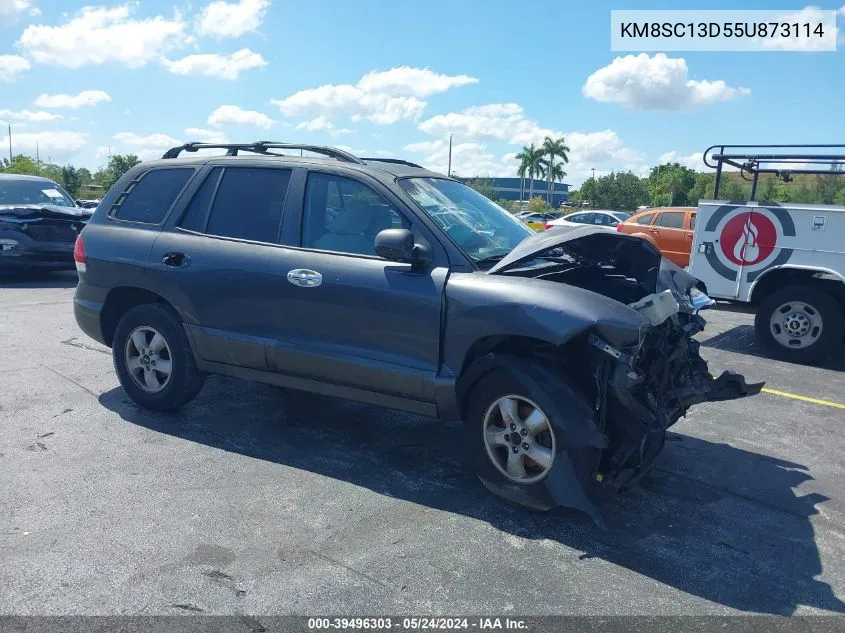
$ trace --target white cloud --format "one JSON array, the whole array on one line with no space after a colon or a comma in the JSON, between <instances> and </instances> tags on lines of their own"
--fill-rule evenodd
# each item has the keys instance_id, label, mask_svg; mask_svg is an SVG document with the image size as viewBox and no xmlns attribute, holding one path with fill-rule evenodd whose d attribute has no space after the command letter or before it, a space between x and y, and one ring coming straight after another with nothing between
<instances>
[{"instance_id":1,"label":"white cloud","mask_svg":"<svg viewBox=\"0 0 845 633\"><path fill-rule=\"evenodd\" d=\"M326 131L334 129L334 125L323 116L320 116L307 121L304 121L296 125L296 130L315 131Z\"/></svg>"},{"instance_id":2,"label":"white cloud","mask_svg":"<svg viewBox=\"0 0 845 633\"><path fill-rule=\"evenodd\" d=\"M270 0L241 0L237 2L228 2L217 0L203 8L197 20L196 28L197 34L221 38L226 37L238 37L246 33L256 31L263 20L270 5Z\"/></svg>"},{"instance_id":3,"label":"white cloud","mask_svg":"<svg viewBox=\"0 0 845 633\"><path fill-rule=\"evenodd\" d=\"M45 122L54 121L62 118L61 115L43 111L31 111L26 109L19 111L13 111L6 109L0 110L0 122L7 123L13 121L40 122Z\"/></svg>"},{"instance_id":4,"label":"white cloud","mask_svg":"<svg viewBox=\"0 0 845 633\"><path fill-rule=\"evenodd\" d=\"M407 95L423 98L450 90L457 87L478 83L479 79L466 75L459 75L453 76L437 73L427 68L416 68L404 66L380 72L372 71L363 76L358 82L357 87L367 93L382 93Z\"/></svg>"},{"instance_id":5,"label":"white cloud","mask_svg":"<svg viewBox=\"0 0 845 633\"><path fill-rule=\"evenodd\" d=\"M670 58L661 52L653 56L642 53L615 58L611 64L598 70L588 77L582 89L583 95L601 102L614 102L630 108L642 110L677 110L729 99L750 94L750 89L729 87L723 80L710 81L689 79L689 71L685 58Z\"/></svg>"},{"instance_id":6,"label":"white cloud","mask_svg":"<svg viewBox=\"0 0 845 633\"><path fill-rule=\"evenodd\" d=\"M17 153L24 151L28 153L38 151L41 157L48 160L61 159L71 155L88 143L88 134L71 131L51 131L49 132L15 133L12 136L13 151ZM0 146L8 147L9 143L8 136L5 136Z\"/></svg>"},{"instance_id":7,"label":"white cloud","mask_svg":"<svg viewBox=\"0 0 845 633\"><path fill-rule=\"evenodd\" d=\"M175 61L162 60L162 64L172 73L182 75L195 75L217 77L222 79L233 80L237 79L242 71L255 68L265 67L267 63L260 54L245 48L230 55L214 54L201 54L191 55Z\"/></svg>"},{"instance_id":8,"label":"white cloud","mask_svg":"<svg viewBox=\"0 0 845 633\"><path fill-rule=\"evenodd\" d=\"M182 145L182 141L163 133L155 133L144 136L133 132L121 132L113 135L113 138L121 144L127 147L142 160L159 159L166 150L176 146Z\"/></svg>"},{"instance_id":9,"label":"white cloud","mask_svg":"<svg viewBox=\"0 0 845 633\"><path fill-rule=\"evenodd\" d=\"M661 155L658 160L658 164L661 165L668 163L678 163L696 171L703 171L705 168L703 161L703 152L696 152L685 156L679 155L677 151L670 151Z\"/></svg>"},{"instance_id":10,"label":"white cloud","mask_svg":"<svg viewBox=\"0 0 845 633\"><path fill-rule=\"evenodd\" d=\"M16 55L0 55L0 82L12 82L21 74L31 68L30 62L24 58Z\"/></svg>"},{"instance_id":11,"label":"white cloud","mask_svg":"<svg viewBox=\"0 0 845 633\"><path fill-rule=\"evenodd\" d=\"M191 40L185 31L186 25L177 11L171 20L160 15L150 18L132 19L139 3L135 1L111 7L84 7L61 26L31 25L24 30L18 43L23 52L39 63L58 65L71 68L115 62L134 68L141 67L172 50L188 44Z\"/></svg>"},{"instance_id":12,"label":"white cloud","mask_svg":"<svg viewBox=\"0 0 845 633\"><path fill-rule=\"evenodd\" d=\"M233 124L254 126L267 129L274 125L275 121L265 114L256 111L246 110L234 105L222 105L215 110L209 117L207 121L209 125L218 126L225 124Z\"/></svg>"},{"instance_id":13,"label":"white cloud","mask_svg":"<svg viewBox=\"0 0 845 633\"><path fill-rule=\"evenodd\" d=\"M42 94L36 99L35 104L40 107L49 108L69 108L73 109L94 106L98 103L103 102L111 102L111 98L109 94L100 90L84 90L75 95L63 94Z\"/></svg>"},{"instance_id":14,"label":"white cloud","mask_svg":"<svg viewBox=\"0 0 845 633\"><path fill-rule=\"evenodd\" d=\"M460 112L453 112L434 116L420 123L419 127L422 131L437 136L445 136L451 133L458 135L462 139L485 138L502 141L512 144L522 144L539 143L547 136L562 136L562 132L540 127L537 122L526 118L523 108L515 103L503 103L470 107Z\"/></svg>"},{"instance_id":15,"label":"white cloud","mask_svg":"<svg viewBox=\"0 0 845 633\"><path fill-rule=\"evenodd\" d=\"M642 171L644 157L626 146L612 129L593 132L564 132L544 127L534 120L527 118L522 107L514 102L470 107L460 112L454 112L435 116L420 123L419 129L442 139L453 133L455 143L464 143L467 153L471 149L479 152L481 157L467 163L470 168L490 170L488 175L515 175L514 161L494 155L471 142L485 139L517 146L542 143L546 136L557 138L563 137L570 148L569 157L570 161L564 168L568 173L567 182L577 182L587 177L595 166L597 173L605 166L609 170L631 170L638 173ZM409 151L437 153L445 146L448 152L448 140L437 140L414 143L405 148ZM443 163L441 159L432 161L442 167ZM485 175L484 171L469 175ZM455 155L453 146L453 166L455 163Z\"/></svg>"},{"instance_id":16,"label":"white cloud","mask_svg":"<svg viewBox=\"0 0 845 633\"><path fill-rule=\"evenodd\" d=\"M336 138L340 136L348 134L352 134L356 132L356 130L347 128L341 128L339 129L334 129L329 132L330 136Z\"/></svg>"},{"instance_id":17,"label":"white cloud","mask_svg":"<svg viewBox=\"0 0 845 633\"><path fill-rule=\"evenodd\" d=\"M377 124L386 125L409 119L419 119L427 104L422 98L447 91L452 88L477 83L478 79L464 75L451 76L438 73L426 68L415 68L404 66L384 71L366 73L356 84L329 84L310 89L300 91L284 99L271 101L286 116L321 117L349 116L354 121L365 118Z\"/></svg>"},{"instance_id":18,"label":"white cloud","mask_svg":"<svg viewBox=\"0 0 845 633\"><path fill-rule=\"evenodd\" d=\"M477 176L488 177L515 176L518 165L514 153L508 153L498 156L487 149L486 145L474 142L452 144L452 173L465 177ZM446 174L449 167L449 143L445 140L435 140L412 143L403 147L405 151L416 153L427 154L420 161L427 169Z\"/></svg>"},{"instance_id":19,"label":"white cloud","mask_svg":"<svg viewBox=\"0 0 845 633\"><path fill-rule=\"evenodd\" d=\"M759 38L765 49L792 51L822 51L835 49L837 31L835 15L845 16L845 7L833 12L813 6L808 6L801 10L780 16L780 23L795 24L811 24L816 25L821 24L823 33L822 37L794 37L784 38L779 31L775 37Z\"/></svg>"},{"instance_id":20,"label":"white cloud","mask_svg":"<svg viewBox=\"0 0 845 633\"><path fill-rule=\"evenodd\" d=\"M0 25L10 24L16 21L17 17L32 6L34 4L34 0L0 0ZM32 11L38 10L33 7Z\"/></svg>"},{"instance_id":21,"label":"white cloud","mask_svg":"<svg viewBox=\"0 0 845 633\"><path fill-rule=\"evenodd\" d=\"M143 147L168 148L182 144L181 141L162 133L156 133L145 136L139 135L133 132L121 132L114 134L113 138L124 144L137 147Z\"/></svg>"},{"instance_id":22,"label":"white cloud","mask_svg":"<svg viewBox=\"0 0 845 633\"><path fill-rule=\"evenodd\" d=\"M229 140L223 132L216 130L210 130L199 128L186 128L184 131L186 136L204 143L215 143L224 144L229 143Z\"/></svg>"}]
</instances>

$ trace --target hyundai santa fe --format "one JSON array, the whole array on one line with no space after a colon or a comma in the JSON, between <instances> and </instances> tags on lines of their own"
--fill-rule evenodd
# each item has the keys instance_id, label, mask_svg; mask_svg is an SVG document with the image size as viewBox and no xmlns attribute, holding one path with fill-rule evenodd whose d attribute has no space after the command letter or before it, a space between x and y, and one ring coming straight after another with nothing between
<instances>
[{"instance_id":1,"label":"hyundai santa fe","mask_svg":"<svg viewBox=\"0 0 845 633\"><path fill-rule=\"evenodd\" d=\"M486 488L508 499L538 510L565 504L599 517L594 495L600 487L623 488L645 473L663 447L666 430L697 403L751 396L762 388L729 371L712 377L693 336L705 327L700 311L712 303L689 274L665 259L644 239L586 226L536 233L478 192L457 181L402 160L360 158L333 148L263 142L221 145L186 144L131 169L108 192L77 240L74 255L79 277L73 308L81 330L111 348L116 372L126 393L140 406L160 412L186 405L198 394L208 373L254 380L450 420L463 419L465 448ZM227 152L225 156L179 157L210 147Z\"/></svg>"}]
</instances>

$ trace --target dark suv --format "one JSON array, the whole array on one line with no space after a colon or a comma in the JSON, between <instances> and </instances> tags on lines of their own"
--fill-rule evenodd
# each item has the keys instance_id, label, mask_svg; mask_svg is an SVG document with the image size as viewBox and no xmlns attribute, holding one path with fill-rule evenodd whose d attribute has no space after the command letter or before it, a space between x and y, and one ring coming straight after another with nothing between
<instances>
[{"instance_id":1,"label":"dark suv","mask_svg":"<svg viewBox=\"0 0 845 633\"><path fill-rule=\"evenodd\" d=\"M0 273L36 270L61 270L74 268L72 252L76 238L93 212L78 206L71 196L57 183L49 179L36 176L15 174L0 174Z\"/></svg>"},{"instance_id":2,"label":"dark suv","mask_svg":"<svg viewBox=\"0 0 845 633\"><path fill-rule=\"evenodd\" d=\"M762 385L746 385L742 377L728 372L714 380L692 337L705 325L698 311L712 302L696 288L696 279L664 259L646 240L585 226L537 234L470 187L402 160L362 159L336 149L275 143L221 146L227 157L179 158L179 154L213 146L191 144L168 151L163 159L135 166L107 193L78 240L74 251L80 278L74 301L77 322L89 336L111 347L116 371L127 394L141 406L155 410L171 410L195 398L208 372L250 379L447 419L464 419L467 447L487 488L535 509L567 504L597 515L591 496L594 485L622 486L646 470L663 446L665 432L692 404L756 394ZM284 150L306 150L324 157L280 156Z\"/></svg>"}]
</instances>

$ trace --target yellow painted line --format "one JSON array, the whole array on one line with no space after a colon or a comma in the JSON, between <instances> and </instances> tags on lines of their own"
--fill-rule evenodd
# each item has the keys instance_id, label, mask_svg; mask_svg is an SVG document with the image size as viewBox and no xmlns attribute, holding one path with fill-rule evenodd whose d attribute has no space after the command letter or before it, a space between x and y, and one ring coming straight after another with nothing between
<instances>
[{"instance_id":1,"label":"yellow painted line","mask_svg":"<svg viewBox=\"0 0 845 633\"><path fill-rule=\"evenodd\" d=\"M845 410L845 404L842 404L804 396L763 387L762 392L769 394L811 403L824 406Z\"/></svg>"}]
</instances>

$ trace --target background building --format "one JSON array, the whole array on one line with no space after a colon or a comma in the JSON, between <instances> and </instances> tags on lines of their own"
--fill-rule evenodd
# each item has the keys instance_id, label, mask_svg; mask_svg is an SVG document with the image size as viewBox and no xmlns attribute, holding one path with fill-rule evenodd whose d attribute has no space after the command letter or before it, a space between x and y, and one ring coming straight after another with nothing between
<instances>
[{"instance_id":1,"label":"background building","mask_svg":"<svg viewBox=\"0 0 845 633\"><path fill-rule=\"evenodd\" d=\"M506 177L504 178L477 178L491 184L496 193L495 199L501 198L512 201L519 201L520 197L520 177ZM568 200L568 194L570 185L565 183L555 182L553 185L551 207L558 207L562 202L566 203ZM534 180L534 196L541 196L544 200L547 199L547 194L548 182L538 178ZM530 182L526 179L523 194L523 199L527 202Z\"/></svg>"}]
</instances>

